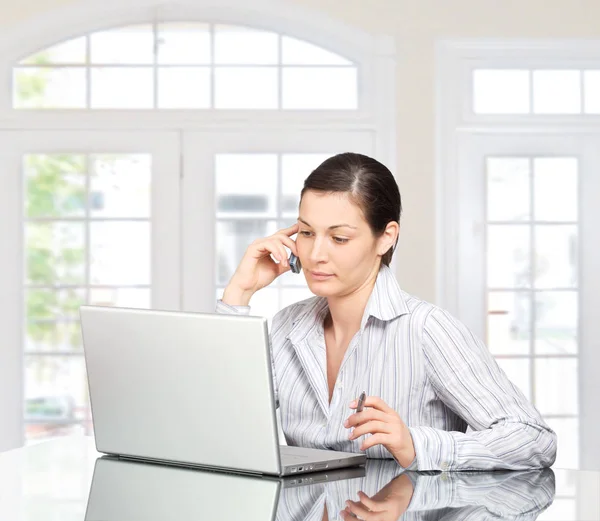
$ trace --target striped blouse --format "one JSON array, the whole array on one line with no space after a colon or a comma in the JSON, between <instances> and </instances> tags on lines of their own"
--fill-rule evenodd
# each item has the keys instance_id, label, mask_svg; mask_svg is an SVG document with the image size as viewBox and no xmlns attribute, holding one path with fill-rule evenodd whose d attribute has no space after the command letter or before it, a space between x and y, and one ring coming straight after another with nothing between
<instances>
[{"instance_id":1,"label":"striped blouse","mask_svg":"<svg viewBox=\"0 0 600 521\"><path fill-rule=\"evenodd\" d=\"M407 474L413 483L413 494L401 521L473 521L492 520L535 521L541 513L551 505L555 496L555 476L551 468L517 471L436 473L403 472L393 460L368 460L364 477L291 487L283 487L279 496L276 521L321 521L325 505L330 519L339 519L338 513L346 507L346 500L359 501L358 491L361 491L371 498L379 493L378 499L389 501L387 513L393 512L394 497L380 491L401 474Z\"/></svg>"},{"instance_id":2,"label":"striped blouse","mask_svg":"<svg viewBox=\"0 0 600 521\"><path fill-rule=\"evenodd\" d=\"M402 291L390 267L382 266L364 312L359 330L351 341L343 358L330 403L328 390L326 351L323 323L329 308L325 297L315 297L287 306L273 317L270 335L274 381L280 412L282 430L289 445L358 453L363 439L348 440L349 431L342 424L352 412L348 405L364 390L371 396L379 397L399 414L411 432L416 455L410 471L524 469L550 466L555 462L557 436L545 423L536 409L507 377L482 342L466 326L442 309ZM250 314L250 306L230 306L219 300L215 311L222 313ZM391 454L381 444L367 449L366 456L372 458L392 458Z\"/></svg>"}]
</instances>

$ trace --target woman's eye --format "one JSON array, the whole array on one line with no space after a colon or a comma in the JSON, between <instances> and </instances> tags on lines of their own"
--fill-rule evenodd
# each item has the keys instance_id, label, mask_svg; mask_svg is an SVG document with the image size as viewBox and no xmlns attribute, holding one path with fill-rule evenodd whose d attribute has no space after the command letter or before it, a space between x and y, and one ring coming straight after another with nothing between
<instances>
[{"instance_id":1,"label":"woman's eye","mask_svg":"<svg viewBox=\"0 0 600 521\"><path fill-rule=\"evenodd\" d=\"M348 242L348 238L334 237L334 241L339 244L343 244Z\"/></svg>"},{"instance_id":2,"label":"woman's eye","mask_svg":"<svg viewBox=\"0 0 600 521\"><path fill-rule=\"evenodd\" d=\"M307 231L300 231L300 235L307 237L310 236L311 232Z\"/></svg>"}]
</instances>

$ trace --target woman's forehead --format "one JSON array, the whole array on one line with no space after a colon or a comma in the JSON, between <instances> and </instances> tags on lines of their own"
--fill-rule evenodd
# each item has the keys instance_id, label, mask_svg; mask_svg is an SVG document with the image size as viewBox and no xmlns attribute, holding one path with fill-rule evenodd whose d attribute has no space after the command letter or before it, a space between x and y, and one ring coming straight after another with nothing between
<instances>
[{"instance_id":1,"label":"woman's forehead","mask_svg":"<svg viewBox=\"0 0 600 521\"><path fill-rule=\"evenodd\" d=\"M299 216L304 223L308 223L310 226L327 228L341 224L347 224L356 228L361 228L367 225L361 210L351 198L345 193L322 193L306 192L303 197L299 209Z\"/></svg>"}]
</instances>

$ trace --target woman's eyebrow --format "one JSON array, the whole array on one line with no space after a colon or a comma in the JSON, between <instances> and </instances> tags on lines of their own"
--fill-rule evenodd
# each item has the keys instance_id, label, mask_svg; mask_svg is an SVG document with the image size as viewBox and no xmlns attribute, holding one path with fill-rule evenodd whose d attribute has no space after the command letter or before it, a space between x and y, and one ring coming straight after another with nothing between
<instances>
[{"instance_id":1,"label":"woman's eyebrow","mask_svg":"<svg viewBox=\"0 0 600 521\"><path fill-rule=\"evenodd\" d=\"M329 230L334 229L340 227L348 227L354 229L358 229L356 228L358 227L347 224L335 224L337 225L329 226L328 228ZM303 219L299 217L298 216L298 220L310 227L312 227L310 224Z\"/></svg>"}]
</instances>

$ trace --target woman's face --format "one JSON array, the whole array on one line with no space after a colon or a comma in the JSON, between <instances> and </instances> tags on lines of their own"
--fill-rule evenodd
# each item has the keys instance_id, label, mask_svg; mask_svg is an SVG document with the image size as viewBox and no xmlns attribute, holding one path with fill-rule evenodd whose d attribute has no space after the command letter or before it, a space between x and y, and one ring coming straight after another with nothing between
<instances>
[{"instance_id":1,"label":"woman's face","mask_svg":"<svg viewBox=\"0 0 600 521\"><path fill-rule=\"evenodd\" d=\"M299 210L299 229L296 240L299 257L310 290L316 295L326 297L340 297L351 293L376 276L380 263L380 258L394 242L395 236L385 233L379 239L375 238L359 207L351 201L345 193L328 194L319 192L307 191L302 198Z\"/></svg>"}]
</instances>

